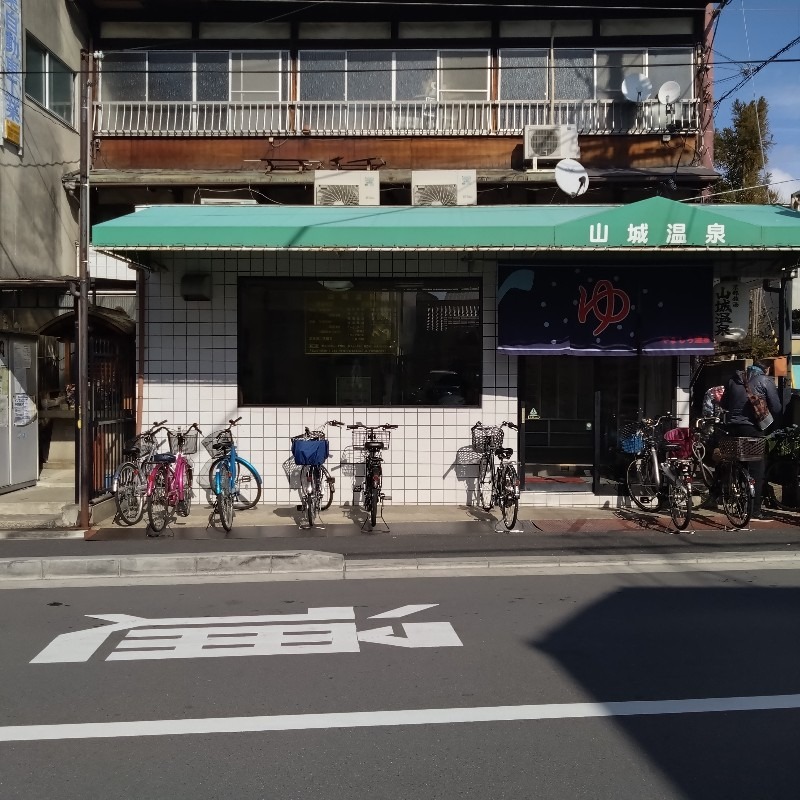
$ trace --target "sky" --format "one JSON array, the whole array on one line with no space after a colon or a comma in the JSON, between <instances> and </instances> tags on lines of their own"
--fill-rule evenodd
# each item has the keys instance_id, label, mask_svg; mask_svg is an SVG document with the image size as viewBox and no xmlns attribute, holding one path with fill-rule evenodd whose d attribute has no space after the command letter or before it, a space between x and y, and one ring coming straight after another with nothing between
<instances>
[{"instance_id":1,"label":"sky","mask_svg":"<svg viewBox=\"0 0 800 800\"><path fill-rule=\"evenodd\" d=\"M779 57L777 61L766 66L732 96L719 105L715 117L715 125L717 130L731 125L730 109L734 99L749 102L763 95L768 102L768 117L774 144L767 156L767 170L771 173L773 186L783 202L787 202L791 193L800 189L800 41ZM721 97L741 80L743 64L731 63L743 61L763 62L800 36L800 0L733 0L721 12L713 47L715 66L715 97Z\"/></svg>"}]
</instances>

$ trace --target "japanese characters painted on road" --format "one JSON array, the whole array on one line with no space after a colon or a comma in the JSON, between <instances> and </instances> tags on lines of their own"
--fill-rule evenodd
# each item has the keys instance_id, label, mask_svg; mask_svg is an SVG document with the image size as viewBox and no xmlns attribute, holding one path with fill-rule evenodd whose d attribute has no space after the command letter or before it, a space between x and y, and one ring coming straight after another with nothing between
<instances>
[{"instance_id":1,"label":"japanese characters painted on road","mask_svg":"<svg viewBox=\"0 0 800 800\"><path fill-rule=\"evenodd\" d=\"M399 622L402 633L390 625L357 630L354 607L321 607L308 609L305 614L148 619L124 614L86 615L112 624L58 635L30 663L67 663L86 662L102 648L107 661L130 660L359 652L362 642L408 648L459 647L463 644L449 622ZM404 606L370 616L369 620L396 620L434 608L437 604ZM108 640L115 646L109 652Z\"/></svg>"},{"instance_id":2,"label":"japanese characters painted on road","mask_svg":"<svg viewBox=\"0 0 800 800\"><path fill-rule=\"evenodd\" d=\"M712 268L700 265L690 267L644 263L634 266L498 265L498 350L513 354L550 355L558 354L587 355L696 355L713 353L712 286Z\"/></svg>"}]
</instances>

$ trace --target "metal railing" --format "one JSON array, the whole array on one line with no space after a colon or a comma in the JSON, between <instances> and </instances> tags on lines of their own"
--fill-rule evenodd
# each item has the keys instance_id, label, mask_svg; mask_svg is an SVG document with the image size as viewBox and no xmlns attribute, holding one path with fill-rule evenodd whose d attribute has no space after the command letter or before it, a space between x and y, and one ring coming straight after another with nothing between
<instances>
[{"instance_id":1,"label":"metal railing","mask_svg":"<svg viewBox=\"0 0 800 800\"><path fill-rule=\"evenodd\" d=\"M669 108L652 99L639 104L613 100L569 100L551 104L545 101L463 102L320 102L246 103L212 102L97 102L94 107L94 133L103 136L291 136L304 134L338 136L418 135L448 135L471 136L492 134L521 135L525 125L575 124L580 134L636 134L665 132L671 130L690 131L699 129L699 105L697 101L679 101Z\"/></svg>"}]
</instances>

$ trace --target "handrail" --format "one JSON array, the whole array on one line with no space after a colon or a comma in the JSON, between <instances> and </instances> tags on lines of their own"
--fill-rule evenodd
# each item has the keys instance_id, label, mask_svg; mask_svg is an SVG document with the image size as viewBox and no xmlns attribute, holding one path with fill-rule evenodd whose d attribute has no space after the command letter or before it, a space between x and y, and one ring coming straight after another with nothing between
<instances>
[{"instance_id":1,"label":"handrail","mask_svg":"<svg viewBox=\"0 0 800 800\"><path fill-rule=\"evenodd\" d=\"M379 135L436 136L521 135L526 125L575 125L579 134L641 134L697 131L700 127L699 102L695 100L678 101L669 109L654 99L638 104L615 100L561 100L551 104L545 100L488 102L484 101L436 102L402 101L344 102L310 101L264 103L193 101L154 102L142 101L107 102L99 101L94 104L93 124L94 134L104 136L297 136L311 134L318 136L374 136Z\"/></svg>"}]
</instances>

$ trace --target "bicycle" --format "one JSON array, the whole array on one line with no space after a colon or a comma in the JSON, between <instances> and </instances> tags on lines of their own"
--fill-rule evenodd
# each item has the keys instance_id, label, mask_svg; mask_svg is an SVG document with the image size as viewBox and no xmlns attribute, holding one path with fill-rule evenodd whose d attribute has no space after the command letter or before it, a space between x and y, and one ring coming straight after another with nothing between
<instances>
[{"instance_id":1,"label":"bicycle","mask_svg":"<svg viewBox=\"0 0 800 800\"><path fill-rule=\"evenodd\" d=\"M664 442L660 430L668 423L677 424L682 419L666 413L654 419L643 419L639 422L623 426L620 430L620 441L623 451L635 454L626 471L626 478L629 496L635 505L646 512L658 512L662 507L666 496L673 522L680 531L688 526L691 513L691 457L683 442Z\"/></svg>"},{"instance_id":2,"label":"bicycle","mask_svg":"<svg viewBox=\"0 0 800 800\"><path fill-rule=\"evenodd\" d=\"M772 507L787 511L800 511L800 426L791 426L775 431L766 437L767 457L764 488L764 500Z\"/></svg>"},{"instance_id":3,"label":"bicycle","mask_svg":"<svg viewBox=\"0 0 800 800\"><path fill-rule=\"evenodd\" d=\"M262 479L256 468L238 453L232 431L242 417L230 419L227 427L217 431L202 440L203 446L212 458L208 474L209 486L215 497L214 513L218 513L224 529L229 532L232 528L234 511L247 510L256 506L260 499L262 491Z\"/></svg>"},{"instance_id":4,"label":"bicycle","mask_svg":"<svg viewBox=\"0 0 800 800\"><path fill-rule=\"evenodd\" d=\"M721 496L723 509L728 519L735 528L741 528L747 525L752 514L755 491L755 480L750 476L746 463L759 460L764 456L765 437L740 437L726 434L720 437L715 453L720 459L716 471L717 483Z\"/></svg>"},{"instance_id":5,"label":"bicycle","mask_svg":"<svg viewBox=\"0 0 800 800\"><path fill-rule=\"evenodd\" d=\"M489 512L496 506L500 508L506 530L512 530L518 518L520 483L516 467L508 461L513 454L513 449L502 447L504 436L503 427L518 431L517 425L509 421L503 421L500 426L484 426L479 420L471 429L473 450L481 455L478 467L478 486L477 495L478 503L484 511ZM495 464L495 457L500 461Z\"/></svg>"},{"instance_id":6,"label":"bicycle","mask_svg":"<svg viewBox=\"0 0 800 800\"><path fill-rule=\"evenodd\" d=\"M329 444L325 430L326 426L341 427L345 424L337 420L329 420L323 424L322 429L313 431L308 428L301 434L291 438L292 455L297 465L301 467L299 490L302 504L297 506L297 510L302 511L307 519L309 527L313 526L314 518L331 506L335 489L335 480L323 464L329 456Z\"/></svg>"},{"instance_id":7,"label":"bicycle","mask_svg":"<svg viewBox=\"0 0 800 800\"><path fill-rule=\"evenodd\" d=\"M369 513L371 528L375 527L378 514L377 510L378 502L383 504L385 497L382 491L383 466L383 459L380 452L389 448L391 434L390 431L397 428L397 425L387 423L379 426L367 426L360 422L353 425L348 425L347 429L353 431L353 448L364 450L364 464L365 468L364 481L361 486L354 483L353 492L362 491L361 507Z\"/></svg>"},{"instance_id":8,"label":"bicycle","mask_svg":"<svg viewBox=\"0 0 800 800\"><path fill-rule=\"evenodd\" d=\"M153 423L150 429L139 434L127 443L123 451L125 458L115 472L112 483L112 489L117 510L116 519L121 523L128 526L137 524L144 516L146 494L147 476L157 444L155 438L155 431L167 422L165 421Z\"/></svg>"},{"instance_id":9,"label":"bicycle","mask_svg":"<svg viewBox=\"0 0 800 800\"><path fill-rule=\"evenodd\" d=\"M202 433L195 422L185 430L180 429L172 430L162 427L157 430L167 430L170 453L156 453L153 457L154 465L148 474L147 485L147 512L150 529L157 534L165 528L170 518L170 512L173 507L180 516L187 517L190 513L193 494L193 475L192 466L185 456L197 453L197 436Z\"/></svg>"}]
</instances>

